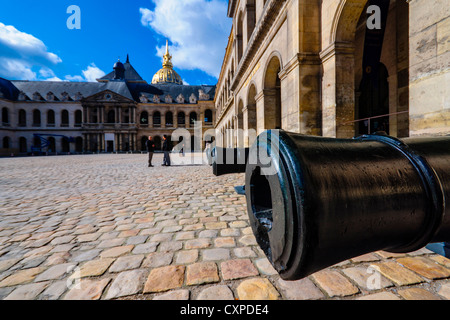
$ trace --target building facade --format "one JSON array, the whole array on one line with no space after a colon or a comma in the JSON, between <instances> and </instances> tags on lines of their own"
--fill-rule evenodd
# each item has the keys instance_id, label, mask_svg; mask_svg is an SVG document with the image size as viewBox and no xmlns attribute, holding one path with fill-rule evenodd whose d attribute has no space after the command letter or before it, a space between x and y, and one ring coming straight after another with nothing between
<instances>
[{"instance_id":1,"label":"building facade","mask_svg":"<svg viewBox=\"0 0 450 320\"><path fill-rule=\"evenodd\" d=\"M171 136L175 130L182 128L192 136L195 124L202 124L202 133L214 128L214 107L215 85L196 86L184 85L181 78L173 69L170 53L167 48L162 69L156 73L151 84L142 79L131 64L128 57L126 63L116 62L112 72L95 82L56 82L34 81L10 81L0 78L0 108L1 112L0 135L0 154L4 156L43 153L50 154L94 152L131 152L146 151L145 143L149 136L153 137L157 150L161 148L163 135ZM199 148L203 148L205 143L202 138L198 143Z\"/></svg>"},{"instance_id":2,"label":"building facade","mask_svg":"<svg viewBox=\"0 0 450 320\"><path fill-rule=\"evenodd\" d=\"M225 146L249 146L258 134L267 129L281 128L285 130L304 134L343 138L382 131L397 137L428 135L444 135L450 133L450 8L445 0L428 1L420 0L229 0L228 16L234 19L217 87L215 99L217 142Z\"/></svg>"}]
</instances>

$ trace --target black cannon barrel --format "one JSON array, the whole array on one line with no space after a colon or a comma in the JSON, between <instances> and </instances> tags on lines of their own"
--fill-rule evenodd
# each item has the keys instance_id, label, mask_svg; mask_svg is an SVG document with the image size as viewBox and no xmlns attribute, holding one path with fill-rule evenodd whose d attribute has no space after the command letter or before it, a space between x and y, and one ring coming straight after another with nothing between
<instances>
[{"instance_id":1,"label":"black cannon barrel","mask_svg":"<svg viewBox=\"0 0 450 320\"><path fill-rule=\"evenodd\" d=\"M249 152L249 148L228 148L214 147L211 152L211 157L213 172L214 175L219 176L227 174L240 173L244 173L246 169L246 164Z\"/></svg>"},{"instance_id":2,"label":"black cannon barrel","mask_svg":"<svg viewBox=\"0 0 450 320\"><path fill-rule=\"evenodd\" d=\"M296 280L345 260L371 252L382 250L399 253L415 251L432 242L450 241L450 137L396 139L391 137L374 135L350 139L336 139L308 136L275 130L261 134L251 149L246 172L246 194L249 218L258 243L282 278L286 280ZM270 163L263 157L264 153L268 156Z\"/></svg>"}]
</instances>

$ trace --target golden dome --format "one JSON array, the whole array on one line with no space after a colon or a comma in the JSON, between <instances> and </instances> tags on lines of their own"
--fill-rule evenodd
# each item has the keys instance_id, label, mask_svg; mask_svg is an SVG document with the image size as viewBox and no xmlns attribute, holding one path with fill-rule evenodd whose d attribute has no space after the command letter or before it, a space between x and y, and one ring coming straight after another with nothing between
<instances>
[{"instance_id":1,"label":"golden dome","mask_svg":"<svg viewBox=\"0 0 450 320\"><path fill-rule=\"evenodd\" d=\"M173 70L173 65L171 61L172 57L169 53L168 45L168 41L166 41L166 52L163 58L164 58L163 64L163 68L158 71L154 76L152 82L152 84L161 84L170 83L183 85L183 82L181 78L175 70Z\"/></svg>"}]
</instances>

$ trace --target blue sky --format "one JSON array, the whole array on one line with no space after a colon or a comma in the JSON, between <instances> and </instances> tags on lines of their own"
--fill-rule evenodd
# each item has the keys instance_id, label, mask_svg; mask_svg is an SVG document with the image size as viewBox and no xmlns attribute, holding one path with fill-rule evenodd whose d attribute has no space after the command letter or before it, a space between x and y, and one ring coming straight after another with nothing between
<instances>
[{"instance_id":1,"label":"blue sky","mask_svg":"<svg viewBox=\"0 0 450 320\"><path fill-rule=\"evenodd\" d=\"M232 22L226 15L228 0L134 0L130 1L104 0L89 1L85 0L22 0L2 2L0 13L0 76L12 80L36 80L91 81L105 73L109 73L117 59L126 60L126 55L130 54L130 62L146 81L151 82L154 73L161 68L163 49L168 38L175 70L180 74L184 81L192 85L203 84L215 84L220 71ZM67 19L72 15L67 13L67 8L71 5L77 5L81 10L81 30L71 30L67 28Z\"/></svg>"}]
</instances>

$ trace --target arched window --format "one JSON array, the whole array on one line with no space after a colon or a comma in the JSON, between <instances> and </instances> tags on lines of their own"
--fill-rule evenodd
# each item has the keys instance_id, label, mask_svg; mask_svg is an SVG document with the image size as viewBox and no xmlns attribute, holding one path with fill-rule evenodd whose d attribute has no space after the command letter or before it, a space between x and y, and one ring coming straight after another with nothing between
<instances>
[{"instance_id":1,"label":"arched window","mask_svg":"<svg viewBox=\"0 0 450 320\"><path fill-rule=\"evenodd\" d=\"M23 137L20 137L19 140L19 149L20 153L26 153L27 151L27 139Z\"/></svg>"},{"instance_id":2,"label":"arched window","mask_svg":"<svg viewBox=\"0 0 450 320\"><path fill-rule=\"evenodd\" d=\"M191 112L189 118L190 125L192 128L195 124L195 121L197 121L197 113L193 112Z\"/></svg>"},{"instance_id":3,"label":"arched window","mask_svg":"<svg viewBox=\"0 0 450 320\"><path fill-rule=\"evenodd\" d=\"M83 151L83 138L81 137L77 137L75 140L75 152L80 153L84 152Z\"/></svg>"},{"instance_id":4,"label":"arched window","mask_svg":"<svg viewBox=\"0 0 450 320\"><path fill-rule=\"evenodd\" d=\"M33 126L36 127L40 127L41 125L41 112L39 110L35 109L33 112Z\"/></svg>"},{"instance_id":5,"label":"arched window","mask_svg":"<svg viewBox=\"0 0 450 320\"><path fill-rule=\"evenodd\" d=\"M47 126L51 126L50 127L55 125L55 112L52 110L48 110L47 113Z\"/></svg>"},{"instance_id":6,"label":"arched window","mask_svg":"<svg viewBox=\"0 0 450 320\"><path fill-rule=\"evenodd\" d=\"M148 139L148 137L146 136L142 136L141 139L141 151L147 151L146 143Z\"/></svg>"},{"instance_id":7,"label":"arched window","mask_svg":"<svg viewBox=\"0 0 450 320\"><path fill-rule=\"evenodd\" d=\"M148 125L149 121L148 116L148 112L144 111L143 111L140 116L140 124L145 126Z\"/></svg>"},{"instance_id":8,"label":"arched window","mask_svg":"<svg viewBox=\"0 0 450 320\"><path fill-rule=\"evenodd\" d=\"M204 120L205 124L211 125L213 122L213 114L211 110L210 109L206 109L208 110L205 110L204 116Z\"/></svg>"},{"instance_id":9,"label":"arched window","mask_svg":"<svg viewBox=\"0 0 450 320\"><path fill-rule=\"evenodd\" d=\"M21 127L26 127L27 123L26 115L26 111L22 109L20 111L19 109L18 125Z\"/></svg>"},{"instance_id":10,"label":"arched window","mask_svg":"<svg viewBox=\"0 0 450 320\"><path fill-rule=\"evenodd\" d=\"M70 147L69 140L67 138L63 137L61 139L62 152L70 152Z\"/></svg>"},{"instance_id":11,"label":"arched window","mask_svg":"<svg viewBox=\"0 0 450 320\"><path fill-rule=\"evenodd\" d=\"M5 124L9 124L9 109L5 107L2 110L2 123Z\"/></svg>"},{"instance_id":12,"label":"arched window","mask_svg":"<svg viewBox=\"0 0 450 320\"><path fill-rule=\"evenodd\" d=\"M158 127L162 126L161 125L161 115L159 111L155 111L157 112L154 112L153 117L153 126Z\"/></svg>"},{"instance_id":13,"label":"arched window","mask_svg":"<svg viewBox=\"0 0 450 320\"><path fill-rule=\"evenodd\" d=\"M178 115L178 125L184 126L185 124L186 119L185 117L185 113L183 112L179 112Z\"/></svg>"},{"instance_id":14,"label":"arched window","mask_svg":"<svg viewBox=\"0 0 450 320\"><path fill-rule=\"evenodd\" d=\"M166 123L166 127L173 127L173 113L169 111L169 112L166 113L165 118Z\"/></svg>"},{"instance_id":15,"label":"arched window","mask_svg":"<svg viewBox=\"0 0 450 320\"><path fill-rule=\"evenodd\" d=\"M80 110L76 110L75 113L75 127L81 127L82 125L82 111Z\"/></svg>"},{"instance_id":16,"label":"arched window","mask_svg":"<svg viewBox=\"0 0 450 320\"><path fill-rule=\"evenodd\" d=\"M256 23L256 0L248 0L247 3L247 43L248 43L251 37L255 27Z\"/></svg>"},{"instance_id":17,"label":"arched window","mask_svg":"<svg viewBox=\"0 0 450 320\"><path fill-rule=\"evenodd\" d=\"M8 137L4 137L3 140L3 149L9 149L11 147L10 142L10 138Z\"/></svg>"},{"instance_id":18,"label":"arched window","mask_svg":"<svg viewBox=\"0 0 450 320\"><path fill-rule=\"evenodd\" d=\"M111 124L115 123L115 112L114 110L110 110L107 114L107 123Z\"/></svg>"},{"instance_id":19,"label":"arched window","mask_svg":"<svg viewBox=\"0 0 450 320\"><path fill-rule=\"evenodd\" d=\"M63 110L61 114L61 126L64 127L68 127L69 125L69 112L67 110Z\"/></svg>"},{"instance_id":20,"label":"arched window","mask_svg":"<svg viewBox=\"0 0 450 320\"><path fill-rule=\"evenodd\" d=\"M237 40L237 63L239 64L243 54L243 16L242 12L240 12L238 17L237 28L237 36L236 34Z\"/></svg>"}]
</instances>

